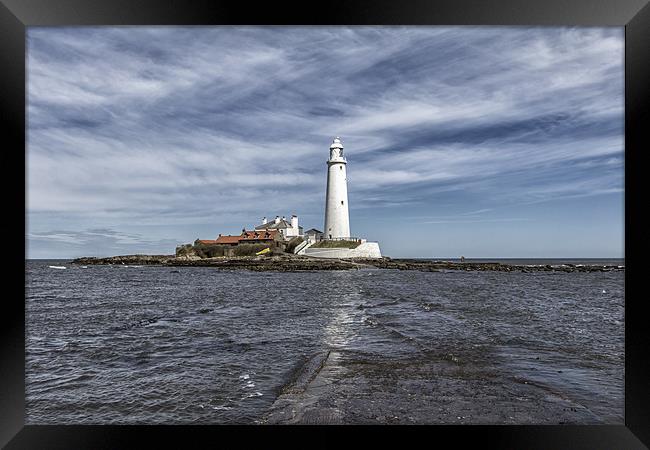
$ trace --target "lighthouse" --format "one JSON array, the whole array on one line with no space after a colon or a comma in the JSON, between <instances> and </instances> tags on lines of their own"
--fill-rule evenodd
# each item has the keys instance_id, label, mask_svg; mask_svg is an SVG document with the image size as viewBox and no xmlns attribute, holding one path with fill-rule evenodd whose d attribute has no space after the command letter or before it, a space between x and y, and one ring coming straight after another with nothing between
<instances>
[{"instance_id":1,"label":"lighthouse","mask_svg":"<svg viewBox=\"0 0 650 450\"><path fill-rule=\"evenodd\" d=\"M350 238L349 212L348 207L347 182L346 168L347 162L343 152L343 146L339 137L336 137L330 147L330 154L327 163L328 168L327 179L324 239Z\"/></svg>"},{"instance_id":2,"label":"lighthouse","mask_svg":"<svg viewBox=\"0 0 650 450\"><path fill-rule=\"evenodd\" d=\"M330 152L327 164L327 179L324 232L322 234L322 241L316 238L308 241L300 248L297 253L316 258L382 258L378 242L370 242L359 237L353 238L350 235L349 211L347 189L347 162L343 152L343 146L339 137L336 137L330 146ZM341 240L333 243L327 240Z\"/></svg>"}]
</instances>

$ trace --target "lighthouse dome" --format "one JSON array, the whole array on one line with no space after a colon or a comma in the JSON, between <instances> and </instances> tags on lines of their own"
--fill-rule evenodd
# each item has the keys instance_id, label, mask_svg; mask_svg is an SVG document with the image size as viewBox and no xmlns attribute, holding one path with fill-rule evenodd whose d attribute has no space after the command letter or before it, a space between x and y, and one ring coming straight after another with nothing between
<instances>
[{"instance_id":1,"label":"lighthouse dome","mask_svg":"<svg viewBox=\"0 0 650 450\"><path fill-rule=\"evenodd\" d=\"M335 137L332 144L331 143L330 149L343 149L343 146L339 137Z\"/></svg>"}]
</instances>

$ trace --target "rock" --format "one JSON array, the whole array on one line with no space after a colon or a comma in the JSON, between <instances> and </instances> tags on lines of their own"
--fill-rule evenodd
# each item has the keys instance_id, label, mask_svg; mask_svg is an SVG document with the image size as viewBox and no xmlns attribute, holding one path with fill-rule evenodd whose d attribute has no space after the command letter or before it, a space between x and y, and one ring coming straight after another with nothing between
<instances>
[{"instance_id":1,"label":"rock","mask_svg":"<svg viewBox=\"0 0 650 450\"><path fill-rule=\"evenodd\" d=\"M373 267L381 269L412 270L426 272L436 272L444 270L521 272L528 273L543 271L583 272L624 271L624 266L594 266L584 265L579 267L574 265L557 266L545 265L534 266L512 265L497 263L457 263L450 261L435 261L412 259L392 259L387 257L381 258L327 259L288 254L281 254L262 257L254 256L200 258L196 256L188 256L176 257L172 255L128 255L103 258L90 257L76 258L71 264L88 265L108 265L112 264L127 265L193 266L210 267L227 270L276 271L282 272L326 270L354 270L365 267Z\"/></svg>"},{"instance_id":2,"label":"rock","mask_svg":"<svg viewBox=\"0 0 650 450\"><path fill-rule=\"evenodd\" d=\"M103 258L87 257L78 258L71 261L72 264L93 265L105 265L109 264L132 265L161 265L165 262L171 259L175 259L174 255L125 255L121 256L116 256Z\"/></svg>"}]
</instances>

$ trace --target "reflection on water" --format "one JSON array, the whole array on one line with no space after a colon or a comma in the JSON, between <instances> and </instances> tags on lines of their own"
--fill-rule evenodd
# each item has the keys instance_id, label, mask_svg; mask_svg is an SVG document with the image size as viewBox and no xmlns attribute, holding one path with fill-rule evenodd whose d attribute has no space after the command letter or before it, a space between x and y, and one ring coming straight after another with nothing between
<instances>
[{"instance_id":1,"label":"reflection on water","mask_svg":"<svg viewBox=\"0 0 650 450\"><path fill-rule=\"evenodd\" d=\"M353 336L354 330L354 319L350 312L350 310L341 308L334 310L331 319L324 328L324 337L323 341L326 347L334 349L345 349Z\"/></svg>"},{"instance_id":2,"label":"reflection on water","mask_svg":"<svg viewBox=\"0 0 650 450\"><path fill-rule=\"evenodd\" d=\"M357 286L356 279L353 272L345 271L331 273L331 282L335 290L339 289L340 293L333 292L335 294L331 300L334 304L324 329L323 343L326 348L333 349L344 349L348 348L351 341L358 332L358 328L355 323L358 319L357 315L352 313L355 311L354 306L358 304L361 296L360 292L361 288Z\"/></svg>"}]
</instances>

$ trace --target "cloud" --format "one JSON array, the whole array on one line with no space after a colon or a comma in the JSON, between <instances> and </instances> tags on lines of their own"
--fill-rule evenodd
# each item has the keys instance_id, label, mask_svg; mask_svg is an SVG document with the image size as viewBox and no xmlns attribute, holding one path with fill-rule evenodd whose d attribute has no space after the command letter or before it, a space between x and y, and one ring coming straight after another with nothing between
<instances>
[{"instance_id":1,"label":"cloud","mask_svg":"<svg viewBox=\"0 0 650 450\"><path fill-rule=\"evenodd\" d=\"M46 258L57 258L63 253L70 257L77 257L86 255L107 256L118 254L159 253L161 248L167 248L166 254L172 254L176 245L180 243L173 239L153 239L137 233L126 233L116 230L105 228L74 230L55 230L43 232L27 232L28 248L35 257Z\"/></svg>"},{"instance_id":2,"label":"cloud","mask_svg":"<svg viewBox=\"0 0 650 450\"><path fill-rule=\"evenodd\" d=\"M73 222L119 227L126 223L157 224L221 223L225 217L246 221L291 210L312 218L323 214L327 150L333 136L342 135L347 154L351 210L427 204L453 194L490 199L486 208L579 195L604 195L622 188L623 148L623 32L619 28L471 27L121 27L33 28L28 29L27 73L28 79L27 211L38 230L52 229L62 216Z\"/></svg>"},{"instance_id":3,"label":"cloud","mask_svg":"<svg viewBox=\"0 0 650 450\"><path fill-rule=\"evenodd\" d=\"M509 222L513 222L528 221L531 219L523 218L491 218L493 219L485 218L487 219L463 220L435 220L420 222L422 224L450 224L473 223L490 223Z\"/></svg>"}]
</instances>

